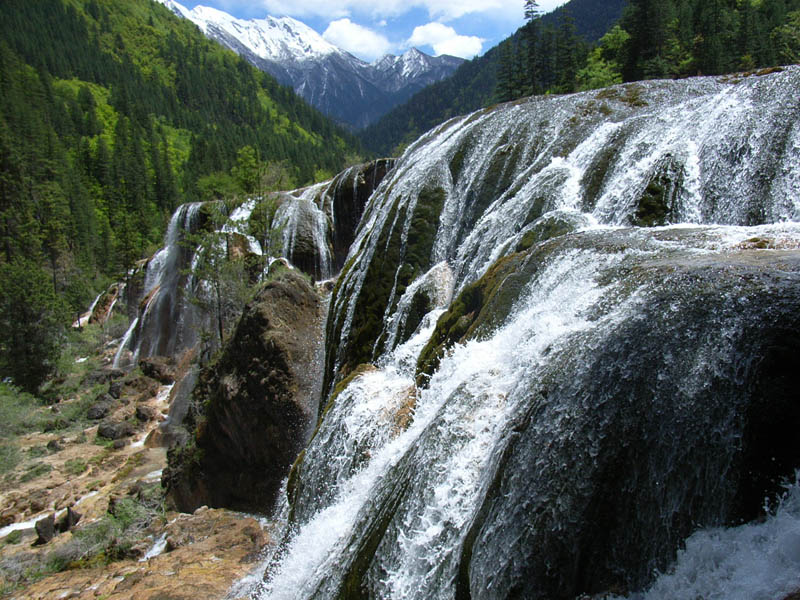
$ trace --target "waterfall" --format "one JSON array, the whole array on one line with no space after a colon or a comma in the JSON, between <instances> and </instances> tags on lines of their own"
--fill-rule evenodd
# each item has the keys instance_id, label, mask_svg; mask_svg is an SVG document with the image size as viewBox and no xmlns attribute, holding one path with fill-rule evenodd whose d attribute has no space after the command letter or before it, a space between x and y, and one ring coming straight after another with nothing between
<instances>
[{"instance_id":1,"label":"waterfall","mask_svg":"<svg viewBox=\"0 0 800 600\"><path fill-rule=\"evenodd\" d=\"M770 598L798 589L796 484L763 524L740 524L763 516L763 503L800 464L793 440L800 420L794 407L800 315L800 99L800 68L792 67L770 76L645 82L556 98L534 98L450 120L414 143L370 197L333 296L327 326L327 407L289 482L289 526L284 552L267 570L267 582L251 592L254 598L573 598L583 594L628 593L631 598L681 596L726 597L724 579L713 574L721 563L743 570L747 555L721 550L718 540L776 552L769 581L746 588Z\"/></svg>"},{"instance_id":2,"label":"waterfall","mask_svg":"<svg viewBox=\"0 0 800 600\"><path fill-rule=\"evenodd\" d=\"M193 346L196 341L199 317L184 294L184 289L190 276L187 272L192 264L193 250L182 243L186 234L194 232L197 226L199 210L203 203L189 203L180 206L172 216L165 237L164 245L147 263L144 275L143 298L138 317L133 320L121 343L114 360L115 367L125 364L136 364L138 359L155 355L171 355ZM125 357L130 351L130 358Z\"/></svg>"},{"instance_id":3,"label":"waterfall","mask_svg":"<svg viewBox=\"0 0 800 600\"><path fill-rule=\"evenodd\" d=\"M283 202L276 212L274 228L281 232L282 240L282 255L304 271L312 274L317 281L332 277L332 264L330 244L328 237L330 228L327 217L315 201L322 194L326 190L330 182L324 182L300 191L299 198L292 198Z\"/></svg>"}]
</instances>

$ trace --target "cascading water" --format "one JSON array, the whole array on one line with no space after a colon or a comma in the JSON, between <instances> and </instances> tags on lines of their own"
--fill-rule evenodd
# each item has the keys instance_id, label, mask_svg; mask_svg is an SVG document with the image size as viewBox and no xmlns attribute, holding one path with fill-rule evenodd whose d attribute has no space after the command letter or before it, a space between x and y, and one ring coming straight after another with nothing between
<instances>
[{"instance_id":1,"label":"cascading water","mask_svg":"<svg viewBox=\"0 0 800 600\"><path fill-rule=\"evenodd\" d=\"M276 228L282 233L282 254L294 264L306 272L312 273L316 280L328 279L333 275L331 249L328 234L330 228L326 215L314 202L330 184L326 182L304 189L298 198L283 202L275 214Z\"/></svg>"},{"instance_id":2,"label":"cascading water","mask_svg":"<svg viewBox=\"0 0 800 600\"><path fill-rule=\"evenodd\" d=\"M267 583L251 593L258 598L558 598L646 588L656 570L666 571L681 544L697 527L722 527L758 517L763 501L800 462L792 441L800 418L793 403L800 323L800 132L800 68L789 68L780 73L738 81L709 78L678 82L651 82L558 98L537 98L453 120L415 142L371 198L332 299L328 327L327 379L332 393L317 430L289 481L291 533L281 560L269 567ZM765 598L797 589L789 571L798 558L793 537L783 536L778 584L759 588ZM659 579L660 589L690 589L714 598L713 587L684 587ZM794 523L791 499L771 519ZM690 543L680 561L695 560L697 543Z\"/></svg>"},{"instance_id":3,"label":"cascading water","mask_svg":"<svg viewBox=\"0 0 800 600\"><path fill-rule=\"evenodd\" d=\"M173 355L194 345L197 339L198 315L182 291L191 275L187 273L195 251L182 243L186 234L194 232L201 203L188 203L180 206L172 216L166 233L164 247L153 256L146 266L143 291L143 307L138 317L133 320L121 343L114 360L114 367L136 363L137 359L156 355Z\"/></svg>"}]
</instances>

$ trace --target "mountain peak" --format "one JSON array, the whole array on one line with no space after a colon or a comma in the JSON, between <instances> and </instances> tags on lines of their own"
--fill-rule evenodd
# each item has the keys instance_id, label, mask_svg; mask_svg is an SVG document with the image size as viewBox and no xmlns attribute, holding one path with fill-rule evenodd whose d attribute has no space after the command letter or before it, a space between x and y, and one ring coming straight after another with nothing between
<instances>
[{"instance_id":1,"label":"mountain peak","mask_svg":"<svg viewBox=\"0 0 800 600\"><path fill-rule=\"evenodd\" d=\"M259 58L270 60L288 60L299 61L316 59L333 54L343 54L342 50L326 41L323 37L310 27L299 21L290 17L277 17L267 16L262 19L239 19L223 11L210 7L199 5L190 11L175 0L158 0L178 15L193 21L207 36L230 46L227 40L220 38L231 37Z\"/></svg>"},{"instance_id":2,"label":"mountain peak","mask_svg":"<svg viewBox=\"0 0 800 600\"><path fill-rule=\"evenodd\" d=\"M158 0L176 14L195 23L205 35L234 51L259 68L271 74L282 83L290 86L310 103L333 118L357 127L363 127L376 120L393 107L424 87L451 74L464 60L448 56L432 57L416 48L410 48L400 56L386 55L374 63L369 64L330 43L309 26L293 18L265 16L261 19L243 20L211 7L197 6L190 11L175 0Z\"/></svg>"}]
</instances>

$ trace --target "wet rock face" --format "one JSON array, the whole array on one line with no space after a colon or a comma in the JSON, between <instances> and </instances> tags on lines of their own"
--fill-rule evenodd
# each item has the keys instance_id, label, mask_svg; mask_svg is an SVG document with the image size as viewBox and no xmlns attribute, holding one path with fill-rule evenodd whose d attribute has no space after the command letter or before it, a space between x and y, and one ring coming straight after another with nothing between
<instances>
[{"instance_id":1,"label":"wet rock face","mask_svg":"<svg viewBox=\"0 0 800 600\"><path fill-rule=\"evenodd\" d=\"M334 270L339 271L343 266L350 246L355 238L355 233L367 202L370 196L395 164L395 159L381 159L354 168L343 173L332 185L333 198L332 202L335 225L332 238L334 265Z\"/></svg>"},{"instance_id":2,"label":"wet rock face","mask_svg":"<svg viewBox=\"0 0 800 600\"><path fill-rule=\"evenodd\" d=\"M492 486L473 525L462 557L461 593L476 593L490 581L493 593L482 597L566 598L613 589L636 589L646 584L655 569L666 570L682 540L698 528L738 524L759 517L765 497L773 497L800 462L800 449L790 441L800 424L800 402L796 399L800 328L800 254L793 252L772 255L747 253L644 262L637 272L620 272L629 281L647 285L648 296L614 327L577 338L570 351L544 365L544 376L530 383L527 414L521 416L497 467Z\"/></svg>"},{"instance_id":3,"label":"wet rock face","mask_svg":"<svg viewBox=\"0 0 800 600\"><path fill-rule=\"evenodd\" d=\"M265 512L271 509L281 482L306 440L310 423L316 416L317 407L310 367L313 361L321 335L321 303L313 288L300 276L290 272L282 274L266 285L246 308L237 328L216 362L202 371L194 393L194 400L200 411L195 434L187 446L171 449L169 456L169 466L164 475L165 484L179 509L189 512L202 505Z\"/></svg>"}]
</instances>

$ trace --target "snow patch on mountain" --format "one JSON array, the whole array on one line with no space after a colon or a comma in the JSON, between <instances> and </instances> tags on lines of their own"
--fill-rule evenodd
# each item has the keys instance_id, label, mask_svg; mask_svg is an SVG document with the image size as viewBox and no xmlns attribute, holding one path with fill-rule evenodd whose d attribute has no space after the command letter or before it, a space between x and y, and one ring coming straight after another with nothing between
<instances>
[{"instance_id":1,"label":"snow patch on mountain","mask_svg":"<svg viewBox=\"0 0 800 600\"><path fill-rule=\"evenodd\" d=\"M434 58L413 47L400 56L388 55L370 64L330 43L314 30L298 20L288 17L243 20L215 8L198 6L190 10L174 0L158 0L177 15L193 22L207 36L239 54L256 67L271 74L282 83L289 85L307 101L336 120L356 128L365 127L421 89L452 74L464 60L445 55Z\"/></svg>"}]
</instances>

